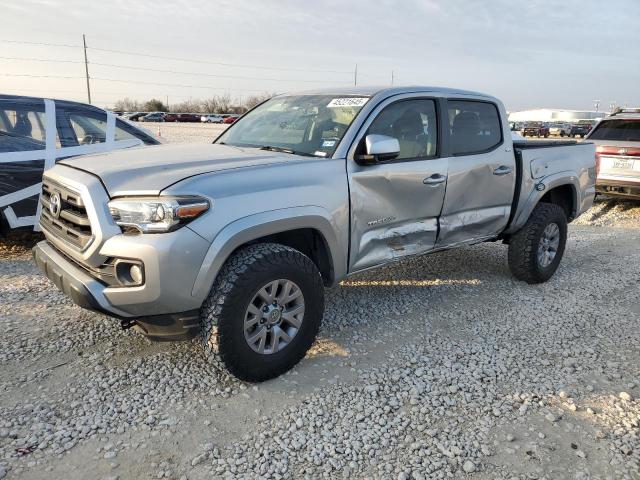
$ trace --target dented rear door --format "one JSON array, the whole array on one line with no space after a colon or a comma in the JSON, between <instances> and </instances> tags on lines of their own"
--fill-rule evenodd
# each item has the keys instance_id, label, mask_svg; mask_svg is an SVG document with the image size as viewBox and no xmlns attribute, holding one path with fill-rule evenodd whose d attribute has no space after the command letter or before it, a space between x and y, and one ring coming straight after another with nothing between
<instances>
[{"instance_id":1,"label":"dented rear door","mask_svg":"<svg viewBox=\"0 0 640 480\"><path fill-rule=\"evenodd\" d=\"M402 152L396 160L370 165L361 165L352 159L348 162L351 208L351 229L350 272L357 271L385 263L404 256L423 253L435 247L438 231L438 220L445 196L448 159L440 157L440 127L437 118L440 108L437 99L417 96L398 96L381 103L363 126L356 141L361 150L364 137L371 133L393 136L399 139Z\"/></svg>"},{"instance_id":2,"label":"dented rear door","mask_svg":"<svg viewBox=\"0 0 640 480\"><path fill-rule=\"evenodd\" d=\"M448 131L450 155L448 169L448 179L446 195L440 219L440 232L437 244L438 249L458 244L471 243L495 236L501 232L508 223L516 182L516 165L511 140L503 135L508 130L503 107L489 101L462 98L447 100Z\"/></svg>"}]
</instances>

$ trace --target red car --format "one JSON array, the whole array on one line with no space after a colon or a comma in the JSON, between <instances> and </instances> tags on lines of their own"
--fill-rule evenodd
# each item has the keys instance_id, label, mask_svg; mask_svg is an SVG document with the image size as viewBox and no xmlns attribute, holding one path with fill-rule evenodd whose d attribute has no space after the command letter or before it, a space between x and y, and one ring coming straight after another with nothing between
<instances>
[{"instance_id":1,"label":"red car","mask_svg":"<svg viewBox=\"0 0 640 480\"><path fill-rule=\"evenodd\" d=\"M235 122L239 117L238 115L229 115L223 119L223 123L226 124L231 124Z\"/></svg>"},{"instance_id":2,"label":"red car","mask_svg":"<svg viewBox=\"0 0 640 480\"><path fill-rule=\"evenodd\" d=\"M200 122L200 115L193 114L189 113L167 113L164 118L164 122Z\"/></svg>"},{"instance_id":3,"label":"red car","mask_svg":"<svg viewBox=\"0 0 640 480\"><path fill-rule=\"evenodd\" d=\"M521 134L525 137L529 136L534 137L532 136L548 138L550 134L548 126L543 123L539 122L531 122L526 124Z\"/></svg>"}]
</instances>

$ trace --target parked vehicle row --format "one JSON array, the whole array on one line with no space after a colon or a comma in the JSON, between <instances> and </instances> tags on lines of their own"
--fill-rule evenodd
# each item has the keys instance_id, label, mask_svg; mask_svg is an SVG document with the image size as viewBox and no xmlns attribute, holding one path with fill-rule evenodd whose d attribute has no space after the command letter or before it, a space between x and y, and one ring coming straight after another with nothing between
<instances>
[{"instance_id":1,"label":"parked vehicle row","mask_svg":"<svg viewBox=\"0 0 640 480\"><path fill-rule=\"evenodd\" d=\"M46 238L33 249L37 265L78 305L118 318L124 328L134 327L154 339L186 339L198 334L207 353L215 348L230 371L243 380L260 381L277 376L293 367L313 344L324 314L324 286L334 285L353 274L409 257L497 239L508 245L509 266L515 278L530 283L544 282L554 274L564 253L568 223L591 206L595 192L595 146L585 142L512 142L503 104L494 97L460 90L419 87L379 89L355 88L276 96L252 110L224 132L214 143L154 147L153 153L131 150L62 161L44 174L41 226Z\"/></svg>"},{"instance_id":2,"label":"parked vehicle row","mask_svg":"<svg viewBox=\"0 0 640 480\"><path fill-rule=\"evenodd\" d=\"M207 115L203 115L200 120L205 123L230 124L235 122L240 116L236 114L209 114Z\"/></svg>"},{"instance_id":3,"label":"parked vehicle row","mask_svg":"<svg viewBox=\"0 0 640 480\"><path fill-rule=\"evenodd\" d=\"M229 124L234 122L241 116L236 114L207 114L203 115L194 113L177 113L155 112L112 112L115 114L130 121L151 122L193 122L216 123L224 123Z\"/></svg>"},{"instance_id":4,"label":"parked vehicle row","mask_svg":"<svg viewBox=\"0 0 640 480\"><path fill-rule=\"evenodd\" d=\"M591 131L593 124L589 122L570 123L566 122L549 123L545 122L510 122L510 127L512 131L520 132L525 137L531 137L548 138L549 136L572 137L585 137Z\"/></svg>"}]
</instances>

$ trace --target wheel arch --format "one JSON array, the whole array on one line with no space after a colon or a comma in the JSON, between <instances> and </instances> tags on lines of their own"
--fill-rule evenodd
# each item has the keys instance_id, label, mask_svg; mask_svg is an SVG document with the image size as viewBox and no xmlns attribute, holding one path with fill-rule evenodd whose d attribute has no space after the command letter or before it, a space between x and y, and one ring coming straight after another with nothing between
<instances>
[{"instance_id":1,"label":"wheel arch","mask_svg":"<svg viewBox=\"0 0 640 480\"><path fill-rule=\"evenodd\" d=\"M219 271L230 256L239 249L248 245L264 242L271 242L283 244L299 250L313 260L323 276L323 282L328 286L334 284L346 275L346 253L344 247L340 245L331 216L322 207L297 207L297 208L278 210L252 215L233 222L222 229L214 239L204 259L194 284L192 292L193 296L203 299L207 296Z\"/></svg>"},{"instance_id":2,"label":"wheel arch","mask_svg":"<svg viewBox=\"0 0 640 480\"><path fill-rule=\"evenodd\" d=\"M561 206L565 211L569 223L577 216L579 207L581 205L580 190L580 185L578 176L572 172L562 172L539 180L537 184L545 187L541 190L534 188L527 199L519 207L519 211L505 233L512 234L521 228L527 221L534 209L540 202L556 204Z\"/></svg>"}]
</instances>

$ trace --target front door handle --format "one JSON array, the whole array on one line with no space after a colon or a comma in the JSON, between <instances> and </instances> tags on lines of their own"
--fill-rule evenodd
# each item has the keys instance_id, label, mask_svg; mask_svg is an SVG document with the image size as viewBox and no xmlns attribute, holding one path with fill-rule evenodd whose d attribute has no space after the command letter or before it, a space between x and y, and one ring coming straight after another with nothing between
<instances>
[{"instance_id":1,"label":"front door handle","mask_svg":"<svg viewBox=\"0 0 640 480\"><path fill-rule=\"evenodd\" d=\"M424 184L434 186L441 184L446 181L447 177L444 175L438 174L434 174L429 177L425 178L423 181Z\"/></svg>"},{"instance_id":2,"label":"front door handle","mask_svg":"<svg viewBox=\"0 0 640 480\"><path fill-rule=\"evenodd\" d=\"M496 175L500 176L512 173L513 169L510 167L503 165L493 171L493 174Z\"/></svg>"}]
</instances>

